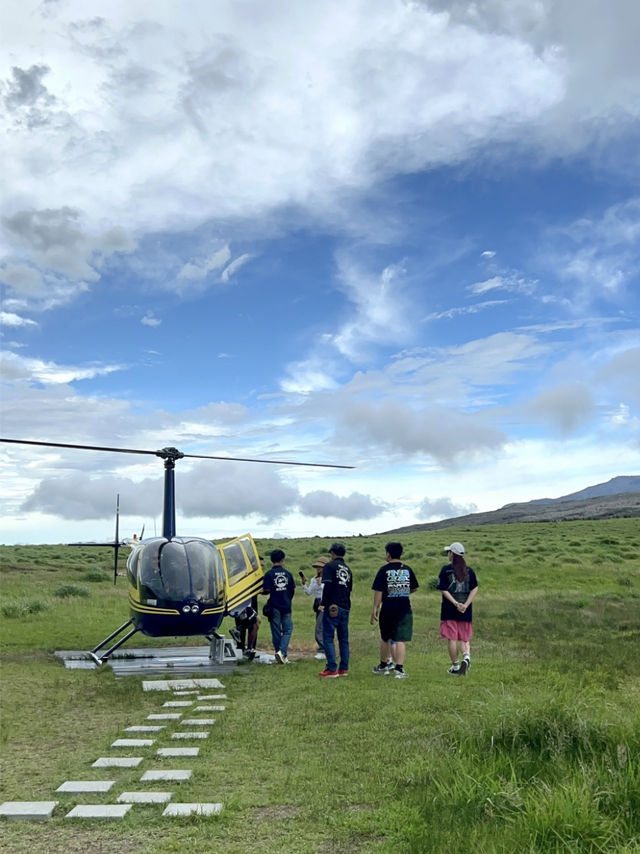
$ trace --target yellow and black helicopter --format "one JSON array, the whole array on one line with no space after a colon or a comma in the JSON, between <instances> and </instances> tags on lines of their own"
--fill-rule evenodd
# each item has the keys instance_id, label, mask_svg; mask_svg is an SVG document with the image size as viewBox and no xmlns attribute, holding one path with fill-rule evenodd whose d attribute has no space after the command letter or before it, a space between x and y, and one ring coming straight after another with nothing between
<instances>
[{"instance_id":1,"label":"yellow and black helicopter","mask_svg":"<svg viewBox=\"0 0 640 854\"><path fill-rule=\"evenodd\" d=\"M177 459L187 458L348 469L353 467L330 464L186 454L173 447L166 447L157 451L1 438L0 442L27 445L133 454L153 455L164 460L163 535L126 542L119 539L119 497L116 506L116 529L114 543L95 543L82 545L107 545L114 548L114 583L117 577L118 549L126 544L132 548L127 560L127 577L129 588L129 619L91 650L89 655L100 665L137 632L153 637L205 636L211 641L225 616L241 612L262 588L263 568L253 539L249 533L218 545L205 538L176 536L175 467Z\"/></svg>"}]
</instances>

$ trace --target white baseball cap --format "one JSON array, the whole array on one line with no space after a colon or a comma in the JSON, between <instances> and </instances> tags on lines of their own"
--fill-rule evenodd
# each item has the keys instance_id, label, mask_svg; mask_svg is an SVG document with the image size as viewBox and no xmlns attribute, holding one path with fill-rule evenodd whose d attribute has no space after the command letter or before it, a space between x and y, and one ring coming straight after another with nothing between
<instances>
[{"instance_id":1,"label":"white baseball cap","mask_svg":"<svg viewBox=\"0 0 640 854\"><path fill-rule=\"evenodd\" d=\"M451 552L455 554L460 556L464 555L465 551L464 546L459 542L453 542L452 544L444 548L444 552Z\"/></svg>"}]
</instances>

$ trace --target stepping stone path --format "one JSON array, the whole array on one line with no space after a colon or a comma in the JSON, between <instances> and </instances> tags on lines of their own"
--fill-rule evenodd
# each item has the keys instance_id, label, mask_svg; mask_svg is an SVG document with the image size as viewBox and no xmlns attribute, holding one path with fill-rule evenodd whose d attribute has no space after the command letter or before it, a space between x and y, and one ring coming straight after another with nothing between
<instances>
[{"instance_id":1,"label":"stepping stone path","mask_svg":"<svg viewBox=\"0 0 640 854\"><path fill-rule=\"evenodd\" d=\"M138 734L155 733L160 739L168 736L172 739L207 739L210 733L201 729L194 731L179 730L171 732L172 727L207 727L216 723L214 718L183 718L184 710L191 712L223 712L224 706L202 705L194 707L194 703L228 699L226 694L201 693L208 690L225 689L218 679L154 680L143 681L142 686L144 692L170 692L175 696L189 695L192 699L170 700L161 705L168 709L183 709L183 711L151 713L147 717L148 724L126 726L125 733ZM172 803L173 792L153 790L121 791L112 803L78 804L63 816L68 819L123 819L135 804L167 804L161 815L166 817L196 815L209 816L219 814L223 807L222 803ZM134 768L145 762L161 762L164 758L199 757L200 747L160 747L146 759L138 756L101 756L92 763L91 768ZM0 804L0 817L18 820L46 820L51 818L60 801L8 801ZM117 780L69 780L62 783L55 792L63 795L107 794L117 785ZM193 774L192 769L160 769L147 769L140 777L140 783L165 781L178 782L190 780ZM114 740L110 746L113 750L151 747L156 742L154 738L125 737Z\"/></svg>"},{"instance_id":2,"label":"stepping stone path","mask_svg":"<svg viewBox=\"0 0 640 854\"><path fill-rule=\"evenodd\" d=\"M109 791L116 781L67 781L57 788L55 792L78 793L93 792L93 793Z\"/></svg>"}]
</instances>

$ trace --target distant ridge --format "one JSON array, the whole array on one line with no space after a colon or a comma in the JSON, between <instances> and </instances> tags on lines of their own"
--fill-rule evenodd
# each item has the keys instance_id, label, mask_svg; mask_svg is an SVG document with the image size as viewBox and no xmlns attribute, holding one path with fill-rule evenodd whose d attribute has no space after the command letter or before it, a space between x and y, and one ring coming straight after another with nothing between
<instances>
[{"instance_id":1,"label":"distant ridge","mask_svg":"<svg viewBox=\"0 0 640 854\"><path fill-rule=\"evenodd\" d=\"M640 476L618 476L605 483L592 486L578 492L554 499L538 499L523 503L508 504L498 510L472 514L445 519L430 523L419 523L383 532L387 534L416 532L426 530L434 530L458 526L466 526L510 523L515 522L540 522L597 519L621 517L640 517Z\"/></svg>"}]
</instances>

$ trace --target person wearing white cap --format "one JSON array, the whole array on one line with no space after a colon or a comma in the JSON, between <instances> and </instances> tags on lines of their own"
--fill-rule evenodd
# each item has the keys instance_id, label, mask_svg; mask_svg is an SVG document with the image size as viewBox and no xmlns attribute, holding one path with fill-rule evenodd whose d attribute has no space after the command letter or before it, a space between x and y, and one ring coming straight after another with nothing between
<instances>
[{"instance_id":1,"label":"person wearing white cap","mask_svg":"<svg viewBox=\"0 0 640 854\"><path fill-rule=\"evenodd\" d=\"M312 568L316 569L316 575L308 581L302 571L299 572L302 583L303 590L306 595L314 597L313 606L313 610L316 616L315 629L315 639L317 647L315 658L322 661L325 657L323 641L323 613L319 608L322 597L322 574L324 566L329 562L329 557L320 556L312 564Z\"/></svg>"},{"instance_id":2,"label":"person wearing white cap","mask_svg":"<svg viewBox=\"0 0 640 854\"><path fill-rule=\"evenodd\" d=\"M465 549L461 542L455 542L444 548L451 563L442 567L439 576L437 589L442 591L442 599L440 623L440 636L448 641L448 650L451 661L451 666L448 672L455 675L466 675L471 665L470 650L470 641L473 634L472 619L472 603L476 596L478 588L477 578L473 569L467 565L464 557ZM462 660L458 655L462 651Z\"/></svg>"}]
</instances>

